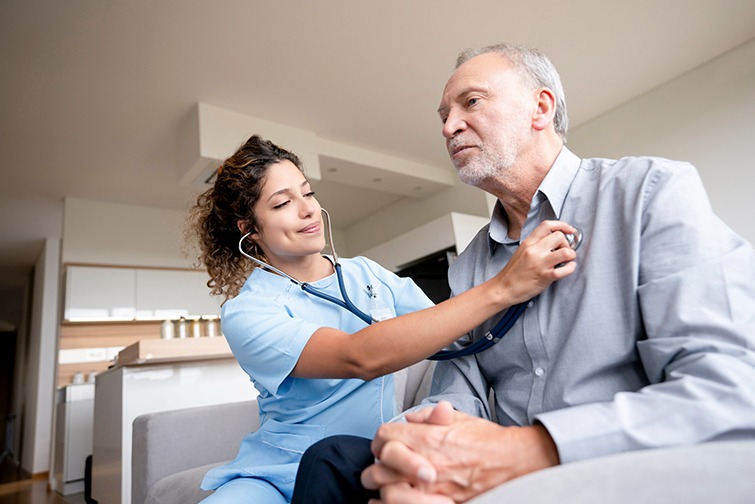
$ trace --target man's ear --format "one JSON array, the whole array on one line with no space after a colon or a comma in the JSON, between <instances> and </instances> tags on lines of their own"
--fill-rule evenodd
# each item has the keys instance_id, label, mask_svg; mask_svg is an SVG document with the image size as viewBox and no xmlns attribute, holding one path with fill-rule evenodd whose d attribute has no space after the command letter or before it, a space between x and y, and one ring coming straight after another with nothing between
<instances>
[{"instance_id":1,"label":"man's ear","mask_svg":"<svg viewBox=\"0 0 755 504\"><path fill-rule=\"evenodd\" d=\"M536 90L537 108L532 119L532 126L535 130L540 131L544 130L549 124L553 124L553 120L555 113L555 95L550 89L543 87Z\"/></svg>"}]
</instances>

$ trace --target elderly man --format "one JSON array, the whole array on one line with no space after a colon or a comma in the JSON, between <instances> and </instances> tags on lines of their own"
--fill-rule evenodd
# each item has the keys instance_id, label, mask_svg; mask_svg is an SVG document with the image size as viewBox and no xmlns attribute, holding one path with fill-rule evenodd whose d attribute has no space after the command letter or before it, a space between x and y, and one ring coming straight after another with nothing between
<instances>
[{"instance_id":1,"label":"elderly man","mask_svg":"<svg viewBox=\"0 0 755 504\"><path fill-rule=\"evenodd\" d=\"M455 295L491 277L509 260L519 244L544 219L560 219L580 228L584 237L576 274L552 285L533 301L508 334L490 350L437 365L428 404L438 404L407 415L407 421L382 425L369 451L369 441L343 437L326 440L308 450L299 473L293 502L360 502L379 494L360 488L379 489L382 502L441 503L465 501L512 479L550 466L635 450L755 438L755 260L752 246L714 216L696 171L689 164L656 158L581 159L564 147L568 121L560 78L550 61L536 50L505 44L462 53L443 93L439 109L448 151L461 180L488 192L498 199L490 224L482 230L449 270L449 282ZM472 332L477 340L497 321L493 320ZM495 392L494 411L489 410L489 391Z\"/></svg>"}]
</instances>

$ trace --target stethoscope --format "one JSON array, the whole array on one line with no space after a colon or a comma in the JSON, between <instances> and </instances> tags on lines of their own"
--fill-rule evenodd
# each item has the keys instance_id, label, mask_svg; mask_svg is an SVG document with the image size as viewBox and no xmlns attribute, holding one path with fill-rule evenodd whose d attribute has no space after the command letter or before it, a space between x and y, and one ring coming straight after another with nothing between
<instances>
[{"instance_id":1,"label":"stethoscope","mask_svg":"<svg viewBox=\"0 0 755 504\"><path fill-rule=\"evenodd\" d=\"M431 360L442 361L449 360L479 353L491 347L500 341L524 312L531 301L531 300L509 307L496 325L491 330L487 331L484 337L457 350L442 350L427 358ZM564 234L570 246L575 252L579 247L583 239L583 235L579 229L575 228L575 234ZM558 264L557 268L563 266L563 264Z\"/></svg>"},{"instance_id":2,"label":"stethoscope","mask_svg":"<svg viewBox=\"0 0 755 504\"><path fill-rule=\"evenodd\" d=\"M342 298L339 299L317 289L305 282L301 282L286 273L251 255L244 251L242 245L244 240L252 234L252 232L245 233L239 241L238 247L241 254L264 269L275 273L289 280L307 293L337 305L349 311L369 325L379 321L360 310L350 299L347 294L340 265L333 241L330 215L325 209L321 209L326 219L326 226L330 251L332 256L332 260ZM429 360L444 361L475 354L486 350L497 343L505 335L524 312L530 302L528 301L510 307L498 323L480 339L458 350L442 350L429 357ZM578 228L575 233L565 235L570 247L576 251L581 244L583 236Z\"/></svg>"},{"instance_id":3,"label":"stethoscope","mask_svg":"<svg viewBox=\"0 0 755 504\"><path fill-rule=\"evenodd\" d=\"M252 232L247 233L240 238L239 245L239 249L240 253L257 264L264 269L271 271L286 278L306 292L317 297L337 305L347 310L362 320L369 325L377 321L376 319L360 310L349 298L346 291L340 264L333 242L330 214L324 209L320 209L326 218L326 226L328 237L328 243L332 257L331 261L334 267L341 294L343 299L339 299L317 289L305 282L301 282L279 269L274 267L259 259L250 255L243 250L242 243Z\"/></svg>"}]
</instances>

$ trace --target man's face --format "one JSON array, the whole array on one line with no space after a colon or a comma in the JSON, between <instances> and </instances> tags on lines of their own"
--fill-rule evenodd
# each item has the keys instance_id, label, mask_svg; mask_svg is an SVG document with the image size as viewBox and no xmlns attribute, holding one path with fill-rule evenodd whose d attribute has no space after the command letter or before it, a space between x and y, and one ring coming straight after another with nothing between
<instances>
[{"instance_id":1,"label":"man's face","mask_svg":"<svg viewBox=\"0 0 755 504\"><path fill-rule=\"evenodd\" d=\"M444 124L443 133L449 154L461 180L468 184L478 186L485 180L492 177L507 177L511 169L520 158L532 136L532 118L537 106L533 90L529 90L507 60L498 54L488 53L476 57L462 64L453 74L446 85L438 111Z\"/></svg>"}]
</instances>

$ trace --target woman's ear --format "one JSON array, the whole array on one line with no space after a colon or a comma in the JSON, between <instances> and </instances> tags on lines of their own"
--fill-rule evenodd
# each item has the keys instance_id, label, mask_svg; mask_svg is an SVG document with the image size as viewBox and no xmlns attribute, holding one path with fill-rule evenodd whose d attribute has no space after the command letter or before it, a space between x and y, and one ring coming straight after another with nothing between
<instances>
[{"instance_id":1,"label":"woman's ear","mask_svg":"<svg viewBox=\"0 0 755 504\"><path fill-rule=\"evenodd\" d=\"M250 227L249 221L242 220L237 221L237 226L242 235L250 233L250 238L256 240L259 238L258 233L251 225Z\"/></svg>"}]
</instances>

